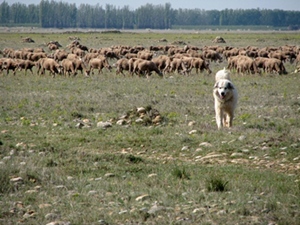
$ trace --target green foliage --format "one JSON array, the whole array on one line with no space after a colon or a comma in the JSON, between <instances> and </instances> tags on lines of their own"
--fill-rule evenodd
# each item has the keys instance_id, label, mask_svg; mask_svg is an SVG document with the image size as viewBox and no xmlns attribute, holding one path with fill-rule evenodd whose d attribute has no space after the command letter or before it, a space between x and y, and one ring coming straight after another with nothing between
<instances>
[{"instance_id":1,"label":"green foliage","mask_svg":"<svg viewBox=\"0 0 300 225\"><path fill-rule=\"evenodd\" d=\"M185 168L179 168L179 166L177 166L173 169L172 174L173 176L180 179L188 179L188 180L190 179L190 175L186 170Z\"/></svg>"},{"instance_id":2,"label":"green foliage","mask_svg":"<svg viewBox=\"0 0 300 225\"><path fill-rule=\"evenodd\" d=\"M13 185L10 181L10 178L12 174L13 170L13 168L11 167L5 167L2 165L0 165L0 184L1 182L0 189L0 195L7 194L9 194L13 189Z\"/></svg>"},{"instance_id":3,"label":"green foliage","mask_svg":"<svg viewBox=\"0 0 300 225\"><path fill-rule=\"evenodd\" d=\"M210 192L214 191L218 192L222 192L227 191L227 187L228 181L224 181L221 177L214 176L209 178L208 178L206 182L206 189Z\"/></svg>"},{"instance_id":4,"label":"green foliage","mask_svg":"<svg viewBox=\"0 0 300 225\"><path fill-rule=\"evenodd\" d=\"M173 9L170 3L166 3L162 5L145 4L134 10L130 10L128 6L120 7L108 4L104 7L100 5L81 4L78 8L74 3L61 2L44 0L37 5L27 5L19 3L14 3L10 5L5 1L0 4L0 24L7 26L29 26L33 25L48 28L52 27L57 28L96 28L133 29L169 29L173 27L177 29L221 29L270 29L270 27L284 27L292 30L299 29L299 12L293 11L258 9L238 9L210 10L188 9Z\"/></svg>"}]
</instances>

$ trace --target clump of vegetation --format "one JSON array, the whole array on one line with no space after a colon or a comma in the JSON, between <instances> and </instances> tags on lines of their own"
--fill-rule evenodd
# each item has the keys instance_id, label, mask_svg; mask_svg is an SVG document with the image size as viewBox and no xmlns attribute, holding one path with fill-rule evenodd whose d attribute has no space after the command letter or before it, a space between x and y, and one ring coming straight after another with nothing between
<instances>
[{"instance_id":1,"label":"clump of vegetation","mask_svg":"<svg viewBox=\"0 0 300 225\"><path fill-rule=\"evenodd\" d=\"M228 181L223 181L225 180L221 178L216 176L213 176L206 180L206 189L210 192L214 191L217 192L222 192L227 191Z\"/></svg>"},{"instance_id":2,"label":"clump of vegetation","mask_svg":"<svg viewBox=\"0 0 300 225\"><path fill-rule=\"evenodd\" d=\"M179 166L176 166L172 171L172 175L177 178L182 179L188 179L188 180L190 179L190 175L186 170L183 166L183 168L179 168Z\"/></svg>"}]
</instances>

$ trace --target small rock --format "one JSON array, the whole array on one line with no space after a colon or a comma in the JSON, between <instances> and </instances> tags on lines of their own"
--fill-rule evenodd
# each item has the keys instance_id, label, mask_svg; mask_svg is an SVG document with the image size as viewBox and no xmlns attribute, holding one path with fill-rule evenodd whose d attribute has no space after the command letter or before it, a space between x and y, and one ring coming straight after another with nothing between
<instances>
[{"instance_id":1,"label":"small rock","mask_svg":"<svg viewBox=\"0 0 300 225\"><path fill-rule=\"evenodd\" d=\"M108 177L114 177L116 175L112 173L108 173L103 176Z\"/></svg>"},{"instance_id":2,"label":"small rock","mask_svg":"<svg viewBox=\"0 0 300 225\"><path fill-rule=\"evenodd\" d=\"M227 211L225 210L221 210L217 212L217 215L220 215L227 214Z\"/></svg>"},{"instance_id":3,"label":"small rock","mask_svg":"<svg viewBox=\"0 0 300 225\"><path fill-rule=\"evenodd\" d=\"M67 188L63 185L58 185L54 188L60 189Z\"/></svg>"},{"instance_id":4,"label":"small rock","mask_svg":"<svg viewBox=\"0 0 300 225\"><path fill-rule=\"evenodd\" d=\"M246 136L242 135L240 136L239 136L238 140L240 141L244 141L246 138Z\"/></svg>"},{"instance_id":5,"label":"small rock","mask_svg":"<svg viewBox=\"0 0 300 225\"><path fill-rule=\"evenodd\" d=\"M93 195L97 194L97 191L93 190L92 190L88 192L88 195Z\"/></svg>"},{"instance_id":6,"label":"small rock","mask_svg":"<svg viewBox=\"0 0 300 225\"><path fill-rule=\"evenodd\" d=\"M249 149L242 149L241 151L244 153L249 153L250 152Z\"/></svg>"},{"instance_id":7,"label":"small rock","mask_svg":"<svg viewBox=\"0 0 300 225\"><path fill-rule=\"evenodd\" d=\"M149 174L148 177L151 178L152 177L156 177L158 175L155 173L151 173L153 174Z\"/></svg>"},{"instance_id":8,"label":"small rock","mask_svg":"<svg viewBox=\"0 0 300 225\"><path fill-rule=\"evenodd\" d=\"M192 126L196 124L196 122L194 121L190 121L188 124L188 126Z\"/></svg>"},{"instance_id":9,"label":"small rock","mask_svg":"<svg viewBox=\"0 0 300 225\"><path fill-rule=\"evenodd\" d=\"M98 220L98 223L101 225L108 225L108 223L104 220L100 219L102 220Z\"/></svg>"},{"instance_id":10,"label":"small rock","mask_svg":"<svg viewBox=\"0 0 300 225\"><path fill-rule=\"evenodd\" d=\"M162 117L159 115L157 115L152 121L152 123L156 124L161 122L162 121Z\"/></svg>"},{"instance_id":11,"label":"small rock","mask_svg":"<svg viewBox=\"0 0 300 225\"><path fill-rule=\"evenodd\" d=\"M197 133L197 130L193 130L189 132L189 134L193 134Z\"/></svg>"},{"instance_id":12,"label":"small rock","mask_svg":"<svg viewBox=\"0 0 300 225\"><path fill-rule=\"evenodd\" d=\"M198 213L196 214L202 213L200 214L204 213L202 214L207 213L208 209L204 207L200 207L202 208L198 208L194 209L192 213Z\"/></svg>"},{"instance_id":13,"label":"small rock","mask_svg":"<svg viewBox=\"0 0 300 225\"><path fill-rule=\"evenodd\" d=\"M189 147L187 146L183 146L181 150L182 151L190 150L189 149Z\"/></svg>"},{"instance_id":14,"label":"small rock","mask_svg":"<svg viewBox=\"0 0 300 225\"><path fill-rule=\"evenodd\" d=\"M119 212L119 216L120 215L124 214L128 212L128 210L123 210Z\"/></svg>"},{"instance_id":15,"label":"small rock","mask_svg":"<svg viewBox=\"0 0 300 225\"><path fill-rule=\"evenodd\" d=\"M141 114L142 113L146 113L146 111L144 107L139 107L138 109L137 107L137 112Z\"/></svg>"},{"instance_id":16,"label":"small rock","mask_svg":"<svg viewBox=\"0 0 300 225\"><path fill-rule=\"evenodd\" d=\"M117 121L116 124L118 125L122 125L126 124L126 121L123 119L121 119Z\"/></svg>"},{"instance_id":17,"label":"small rock","mask_svg":"<svg viewBox=\"0 0 300 225\"><path fill-rule=\"evenodd\" d=\"M81 123L78 123L74 126L79 129L80 129L84 127L84 124L80 122Z\"/></svg>"},{"instance_id":18,"label":"small rock","mask_svg":"<svg viewBox=\"0 0 300 225\"><path fill-rule=\"evenodd\" d=\"M18 201L19 202L15 202L14 205L15 207L19 209L23 209L24 208L24 204L22 202Z\"/></svg>"},{"instance_id":19,"label":"small rock","mask_svg":"<svg viewBox=\"0 0 300 225\"><path fill-rule=\"evenodd\" d=\"M110 127L112 127L112 123L110 122L104 122L102 121L97 123L97 127L101 128L106 129Z\"/></svg>"},{"instance_id":20,"label":"small rock","mask_svg":"<svg viewBox=\"0 0 300 225\"><path fill-rule=\"evenodd\" d=\"M70 222L58 221L53 221L55 222L51 222L45 225L70 225Z\"/></svg>"},{"instance_id":21,"label":"small rock","mask_svg":"<svg viewBox=\"0 0 300 225\"><path fill-rule=\"evenodd\" d=\"M10 181L16 183L22 183L23 182L23 178L21 177L17 177L15 178L11 178Z\"/></svg>"},{"instance_id":22,"label":"small rock","mask_svg":"<svg viewBox=\"0 0 300 225\"><path fill-rule=\"evenodd\" d=\"M39 191L35 190L28 190L24 193L28 194L37 193Z\"/></svg>"},{"instance_id":23,"label":"small rock","mask_svg":"<svg viewBox=\"0 0 300 225\"><path fill-rule=\"evenodd\" d=\"M234 152L236 153L232 153L231 156L232 157L239 157L243 156L243 153L242 153Z\"/></svg>"},{"instance_id":24,"label":"small rock","mask_svg":"<svg viewBox=\"0 0 300 225\"><path fill-rule=\"evenodd\" d=\"M199 144L199 146L208 147L212 147L212 144L211 144L207 142L203 142Z\"/></svg>"},{"instance_id":25,"label":"small rock","mask_svg":"<svg viewBox=\"0 0 300 225\"><path fill-rule=\"evenodd\" d=\"M159 206L155 205L151 207L148 212L150 214L154 214L160 211L166 210L165 209L165 207L161 206Z\"/></svg>"},{"instance_id":26,"label":"small rock","mask_svg":"<svg viewBox=\"0 0 300 225\"><path fill-rule=\"evenodd\" d=\"M144 123L143 122L145 121L141 118L139 118L134 121L138 124Z\"/></svg>"},{"instance_id":27,"label":"small rock","mask_svg":"<svg viewBox=\"0 0 300 225\"><path fill-rule=\"evenodd\" d=\"M135 199L137 201L144 201L149 198L151 197L147 194L144 195L140 196Z\"/></svg>"},{"instance_id":28,"label":"small rock","mask_svg":"<svg viewBox=\"0 0 300 225\"><path fill-rule=\"evenodd\" d=\"M37 214L35 211L31 210L30 210L24 214L23 217L24 218L35 218Z\"/></svg>"},{"instance_id":29,"label":"small rock","mask_svg":"<svg viewBox=\"0 0 300 225\"><path fill-rule=\"evenodd\" d=\"M83 123L88 124L86 123L90 123L90 120L88 119L83 119L83 121L82 119Z\"/></svg>"}]
</instances>

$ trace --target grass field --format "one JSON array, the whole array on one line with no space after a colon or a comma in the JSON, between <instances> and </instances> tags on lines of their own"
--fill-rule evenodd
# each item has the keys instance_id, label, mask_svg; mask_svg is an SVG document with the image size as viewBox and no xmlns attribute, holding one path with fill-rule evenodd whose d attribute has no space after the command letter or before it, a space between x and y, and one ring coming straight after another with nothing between
<instances>
[{"instance_id":1,"label":"grass field","mask_svg":"<svg viewBox=\"0 0 300 225\"><path fill-rule=\"evenodd\" d=\"M74 225L91 224L249 224L284 225L299 224L300 218L300 119L300 109L299 74L277 75L266 74L258 75L246 75L232 74L232 79L239 92L239 100L233 128L218 130L215 122L212 92L215 75L197 74L193 72L189 77L170 73L163 78L153 75L149 78L127 77L103 70L103 74L85 78L81 75L72 78L31 75L18 71L16 75L0 75L0 224L70 224ZM165 38L171 43L179 40L191 45L202 46L211 45L216 33L133 33L74 33L0 33L0 48L44 47L46 42L56 40L64 46L70 43L69 36L78 36L82 44L95 48L121 44L150 46L159 45L158 40ZM269 46L298 45L300 37L297 33L228 33L216 35L221 36L228 42L224 45L243 47L250 45L261 47ZM139 122L136 110L139 106L150 110L147 116ZM152 124L149 117L156 111L162 118L159 125ZM213 73L227 65L223 63L211 63ZM21 43L21 37L31 37L36 43ZM110 122L112 126L105 129L99 127L99 122ZM289 73L295 70L295 64L285 63ZM125 114L127 119L124 125L116 124Z\"/></svg>"}]
</instances>

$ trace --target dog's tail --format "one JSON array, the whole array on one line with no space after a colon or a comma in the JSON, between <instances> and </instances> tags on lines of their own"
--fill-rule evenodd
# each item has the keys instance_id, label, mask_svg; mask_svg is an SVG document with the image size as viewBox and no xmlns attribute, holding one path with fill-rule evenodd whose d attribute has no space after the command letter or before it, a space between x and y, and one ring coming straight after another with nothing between
<instances>
[{"instance_id":1,"label":"dog's tail","mask_svg":"<svg viewBox=\"0 0 300 225\"><path fill-rule=\"evenodd\" d=\"M220 70L216 73L215 80L217 81L221 79L226 79L231 80L230 75L231 74L229 70L228 71L225 67L221 70Z\"/></svg>"}]
</instances>

